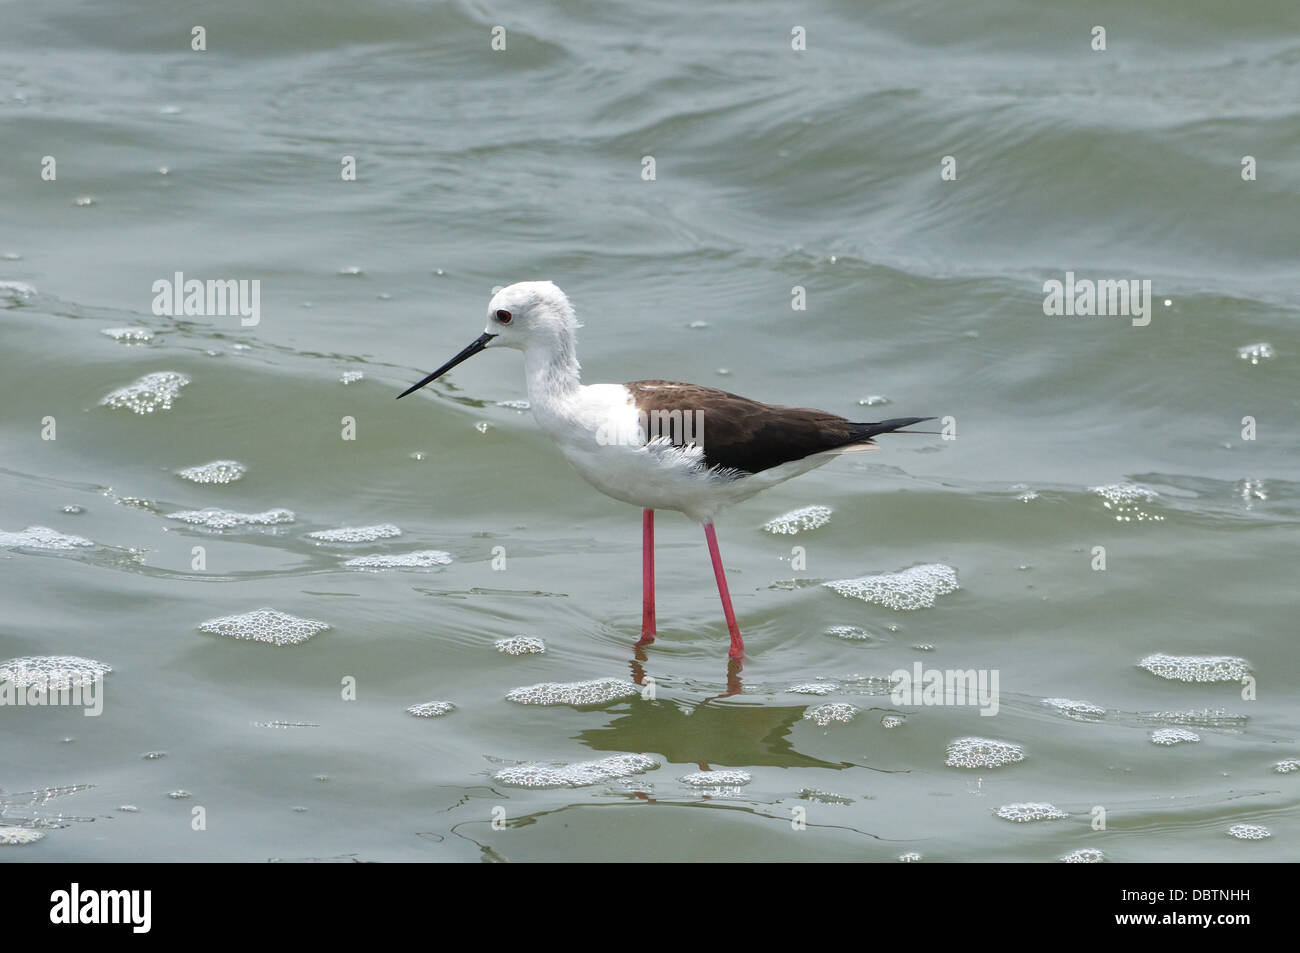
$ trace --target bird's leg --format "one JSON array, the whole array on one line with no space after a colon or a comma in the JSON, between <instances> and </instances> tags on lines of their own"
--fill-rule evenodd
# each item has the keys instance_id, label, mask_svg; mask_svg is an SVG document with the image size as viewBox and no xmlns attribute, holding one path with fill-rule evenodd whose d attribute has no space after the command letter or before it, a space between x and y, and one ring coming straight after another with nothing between
<instances>
[{"instance_id":1,"label":"bird's leg","mask_svg":"<svg viewBox=\"0 0 1300 953\"><path fill-rule=\"evenodd\" d=\"M641 637L638 644L653 643L656 633L654 566L654 509L645 508L643 512L643 613Z\"/></svg>"},{"instance_id":2,"label":"bird's leg","mask_svg":"<svg viewBox=\"0 0 1300 953\"><path fill-rule=\"evenodd\" d=\"M741 659L744 654L744 643L736 621L721 559L713 523L709 521L704 523L704 529L727 624L731 641L729 656L733 659Z\"/></svg>"}]
</instances>

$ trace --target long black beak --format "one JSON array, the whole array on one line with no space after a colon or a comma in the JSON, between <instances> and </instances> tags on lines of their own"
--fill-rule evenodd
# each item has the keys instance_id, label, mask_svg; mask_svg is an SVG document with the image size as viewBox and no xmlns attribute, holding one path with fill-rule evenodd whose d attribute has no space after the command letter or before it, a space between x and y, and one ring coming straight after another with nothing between
<instances>
[{"instance_id":1,"label":"long black beak","mask_svg":"<svg viewBox=\"0 0 1300 953\"><path fill-rule=\"evenodd\" d=\"M430 374L397 396L398 400L434 381L453 368L486 348L489 341L496 337L497 335L486 332L441 367Z\"/></svg>"}]
</instances>

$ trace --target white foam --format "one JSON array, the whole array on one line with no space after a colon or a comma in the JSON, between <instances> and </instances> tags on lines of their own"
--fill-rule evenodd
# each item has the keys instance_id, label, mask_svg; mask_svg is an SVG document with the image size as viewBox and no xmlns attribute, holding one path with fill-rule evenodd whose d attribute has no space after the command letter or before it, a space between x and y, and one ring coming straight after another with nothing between
<instances>
[{"instance_id":1,"label":"white foam","mask_svg":"<svg viewBox=\"0 0 1300 953\"><path fill-rule=\"evenodd\" d=\"M1064 855L1060 858L1061 862L1078 864L1083 863L1100 863L1104 862L1105 856L1101 850L1094 848L1082 848L1070 852Z\"/></svg>"},{"instance_id":2,"label":"white foam","mask_svg":"<svg viewBox=\"0 0 1300 953\"><path fill-rule=\"evenodd\" d=\"M226 529L244 525L257 526L266 526L290 523L295 520L295 514L289 509L277 508L259 513L239 513L218 508L207 508L201 510L177 512L169 515L168 518L213 529Z\"/></svg>"},{"instance_id":3,"label":"white foam","mask_svg":"<svg viewBox=\"0 0 1300 953\"><path fill-rule=\"evenodd\" d=\"M32 526L18 532L11 533L0 530L0 548L21 548L51 550L67 550L94 546L93 541L78 536L62 534L48 527Z\"/></svg>"},{"instance_id":4,"label":"white foam","mask_svg":"<svg viewBox=\"0 0 1300 953\"><path fill-rule=\"evenodd\" d=\"M792 686L786 689L787 693L814 695L827 695L832 693L838 688L837 684L830 682L814 682L812 683L803 683Z\"/></svg>"},{"instance_id":5,"label":"white foam","mask_svg":"<svg viewBox=\"0 0 1300 953\"><path fill-rule=\"evenodd\" d=\"M698 788L738 787L748 784L752 781L752 776L746 771L734 769L715 771L701 771L686 775L678 779L683 783Z\"/></svg>"},{"instance_id":6,"label":"white foam","mask_svg":"<svg viewBox=\"0 0 1300 953\"><path fill-rule=\"evenodd\" d=\"M438 717L452 712L455 708L454 704L447 701L431 701L409 707L406 711L413 716L424 718Z\"/></svg>"},{"instance_id":7,"label":"white foam","mask_svg":"<svg viewBox=\"0 0 1300 953\"><path fill-rule=\"evenodd\" d=\"M1115 520L1120 521L1164 521L1163 516L1146 512L1142 508L1142 504L1154 502L1159 496L1156 492L1148 488L1133 483L1122 483L1095 487L1090 490L1102 497L1104 507L1116 513Z\"/></svg>"},{"instance_id":8,"label":"white foam","mask_svg":"<svg viewBox=\"0 0 1300 953\"><path fill-rule=\"evenodd\" d=\"M44 832L28 828L12 826L2 826L0 830L0 845L7 846L27 845L37 842L45 837Z\"/></svg>"},{"instance_id":9,"label":"white foam","mask_svg":"<svg viewBox=\"0 0 1300 953\"><path fill-rule=\"evenodd\" d=\"M568 683L543 683L517 688L507 693L506 699L521 704L548 705L591 705L600 704L641 694L641 690L637 685L621 679L606 678Z\"/></svg>"},{"instance_id":10,"label":"white foam","mask_svg":"<svg viewBox=\"0 0 1300 953\"><path fill-rule=\"evenodd\" d=\"M346 386L364 379L364 373L359 371L345 371L340 374L339 382Z\"/></svg>"},{"instance_id":11,"label":"white foam","mask_svg":"<svg viewBox=\"0 0 1300 953\"><path fill-rule=\"evenodd\" d=\"M998 808L995 813L999 818L1018 823L1025 823L1038 821L1064 819L1069 817L1068 813L1047 802L1024 802L1004 805Z\"/></svg>"},{"instance_id":12,"label":"white foam","mask_svg":"<svg viewBox=\"0 0 1300 953\"><path fill-rule=\"evenodd\" d=\"M526 400L506 400L504 401L498 401L496 405L503 408L516 410L522 412L530 409L530 403Z\"/></svg>"},{"instance_id":13,"label":"white foam","mask_svg":"<svg viewBox=\"0 0 1300 953\"><path fill-rule=\"evenodd\" d=\"M497 651L514 656L529 654L543 654L546 650L543 640L539 638L526 636L516 636L509 638L497 640L495 644Z\"/></svg>"},{"instance_id":14,"label":"white foam","mask_svg":"<svg viewBox=\"0 0 1300 953\"><path fill-rule=\"evenodd\" d=\"M499 783L515 786L534 788L577 787L607 782L646 772L659 767L658 760L643 754L622 754L595 760L568 764L529 763L503 769L494 776Z\"/></svg>"},{"instance_id":15,"label":"white foam","mask_svg":"<svg viewBox=\"0 0 1300 953\"><path fill-rule=\"evenodd\" d=\"M1199 735L1189 730L1181 728L1164 728L1154 730L1149 737L1153 744L1169 746L1185 743L1195 743L1201 740Z\"/></svg>"},{"instance_id":16,"label":"white foam","mask_svg":"<svg viewBox=\"0 0 1300 953\"><path fill-rule=\"evenodd\" d=\"M827 582L823 585L842 596L855 598L901 611L909 611L933 607L938 597L959 589L956 570L944 564L924 564L895 572Z\"/></svg>"},{"instance_id":17,"label":"white foam","mask_svg":"<svg viewBox=\"0 0 1300 953\"><path fill-rule=\"evenodd\" d=\"M846 723L852 720L859 709L849 704L843 703L833 703L810 708L803 715L803 720L811 720L820 727L827 727L831 722Z\"/></svg>"},{"instance_id":18,"label":"white foam","mask_svg":"<svg viewBox=\"0 0 1300 953\"><path fill-rule=\"evenodd\" d=\"M362 543L397 537L402 535L402 530L394 524L386 523L360 527L344 527L336 529L311 532L307 534L309 538L323 542L336 543Z\"/></svg>"},{"instance_id":19,"label":"white foam","mask_svg":"<svg viewBox=\"0 0 1300 953\"><path fill-rule=\"evenodd\" d=\"M148 329L140 327L121 327L115 328L101 329L100 333L110 337L120 343L130 344L149 343L153 338L153 332Z\"/></svg>"},{"instance_id":20,"label":"white foam","mask_svg":"<svg viewBox=\"0 0 1300 953\"><path fill-rule=\"evenodd\" d=\"M1228 656L1179 656L1163 653L1155 653L1144 658L1138 663L1141 668L1161 678L1186 682L1239 682L1251 672L1245 659Z\"/></svg>"},{"instance_id":21,"label":"white foam","mask_svg":"<svg viewBox=\"0 0 1300 953\"><path fill-rule=\"evenodd\" d=\"M46 690L59 691L77 686L86 686L98 681L113 670L110 665L95 660L74 656L37 656L11 659L0 663L0 683L8 682L17 688L39 687Z\"/></svg>"},{"instance_id":22,"label":"white foam","mask_svg":"<svg viewBox=\"0 0 1300 953\"><path fill-rule=\"evenodd\" d=\"M28 283L17 281L0 281L0 300L7 300L14 303L28 299L38 294L36 288Z\"/></svg>"},{"instance_id":23,"label":"white foam","mask_svg":"<svg viewBox=\"0 0 1300 953\"><path fill-rule=\"evenodd\" d=\"M177 475L182 478L199 484L228 484L242 479L247 472L247 466L237 461L229 460L216 460L209 463L180 470Z\"/></svg>"},{"instance_id":24,"label":"white foam","mask_svg":"<svg viewBox=\"0 0 1300 953\"><path fill-rule=\"evenodd\" d=\"M1280 774L1289 774L1300 770L1300 758L1289 758L1278 762L1273 767L1274 772Z\"/></svg>"},{"instance_id":25,"label":"white foam","mask_svg":"<svg viewBox=\"0 0 1300 953\"><path fill-rule=\"evenodd\" d=\"M825 633L845 640L856 641L872 641L878 638L859 626L849 625L832 625L825 629Z\"/></svg>"},{"instance_id":26,"label":"white foam","mask_svg":"<svg viewBox=\"0 0 1300 953\"><path fill-rule=\"evenodd\" d=\"M125 408L137 414L146 414L161 410L169 410L179 395L182 388L192 382L189 377L178 372L165 371L147 374L131 384L113 391L100 400L100 405L116 409Z\"/></svg>"},{"instance_id":27,"label":"white foam","mask_svg":"<svg viewBox=\"0 0 1300 953\"><path fill-rule=\"evenodd\" d=\"M1249 824L1234 824L1227 829L1228 835L1238 839L1247 840L1259 840L1266 839L1272 836L1272 832L1267 828L1261 825Z\"/></svg>"},{"instance_id":28,"label":"white foam","mask_svg":"<svg viewBox=\"0 0 1300 953\"><path fill-rule=\"evenodd\" d=\"M901 727L905 724L905 719L903 716L894 714L887 714L881 717L881 725L883 728L890 729Z\"/></svg>"},{"instance_id":29,"label":"white foam","mask_svg":"<svg viewBox=\"0 0 1300 953\"><path fill-rule=\"evenodd\" d=\"M1093 703L1065 698L1047 698L1042 700L1042 704L1055 709L1066 716L1079 720L1094 720L1104 717L1106 709Z\"/></svg>"},{"instance_id":30,"label":"white foam","mask_svg":"<svg viewBox=\"0 0 1300 953\"><path fill-rule=\"evenodd\" d=\"M818 528L825 525L829 522L832 511L830 507L822 505L810 505L793 510L766 522L762 528L769 533L789 535Z\"/></svg>"},{"instance_id":31,"label":"white foam","mask_svg":"<svg viewBox=\"0 0 1300 953\"><path fill-rule=\"evenodd\" d=\"M902 863L914 863L921 862L923 858L922 853L912 851L902 853L898 857L898 861Z\"/></svg>"},{"instance_id":32,"label":"white foam","mask_svg":"<svg viewBox=\"0 0 1300 953\"><path fill-rule=\"evenodd\" d=\"M200 630L238 640L249 640L282 646L300 644L331 628L327 623L297 617L269 608L262 608L248 613L222 617L206 621L199 626Z\"/></svg>"},{"instance_id":33,"label":"white foam","mask_svg":"<svg viewBox=\"0 0 1300 953\"><path fill-rule=\"evenodd\" d=\"M1024 760L1025 756L1023 749L1020 745L1002 741L978 737L964 737L950 743L947 750L946 764L953 767L974 768L995 768Z\"/></svg>"},{"instance_id":34,"label":"white foam","mask_svg":"<svg viewBox=\"0 0 1300 953\"><path fill-rule=\"evenodd\" d=\"M376 569L414 569L429 568L451 564L453 560L449 553L436 550L425 550L399 554L376 554L360 556L346 560L343 565L349 568Z\"/></svg>"}]
</instances>

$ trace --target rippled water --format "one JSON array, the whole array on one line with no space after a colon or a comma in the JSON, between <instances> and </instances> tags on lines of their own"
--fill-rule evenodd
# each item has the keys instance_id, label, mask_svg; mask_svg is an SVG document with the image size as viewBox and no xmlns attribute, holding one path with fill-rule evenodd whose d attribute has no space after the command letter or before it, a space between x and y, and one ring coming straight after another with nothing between
<instances>
[{"instance_id":1,"label":"rippled water","mask_svg":"<svg viewBox=\"0 0 1300 953\"><path fill-rule=\"evenodd\" d=\"M1295 586L1300 497L1297 431L1300 11L1294 3L964 4L555 4L492 12L478 4L229 3L205 9L55 0L6 7L0 65L0 661L69 656L107 666L100 717L70 706L0 705L0 859L692 859L1137 861L1298 859L1300 791ZM517 354L486 354L400 404L393 397L477 336L492 287L529 277L555 279L578 307L587 381L671 377L862 418L951 415L957 439L897 436L724 512L717 528L749 656L733 669L699 527L667 512L658 520L659 641L639 651L639 514L585 486L531 422ZM1045 281L1149 279L1152 319L1044 315ZM260 317L155 314L155 281L185 278L260 280ZM893 700L895 672L923 669L997 672L999 708ZM1090 50L1092 24L1107 26L1107 50ZM194 24L207 28L207 51L189 49Z\"/></svg>"}]
</instances>

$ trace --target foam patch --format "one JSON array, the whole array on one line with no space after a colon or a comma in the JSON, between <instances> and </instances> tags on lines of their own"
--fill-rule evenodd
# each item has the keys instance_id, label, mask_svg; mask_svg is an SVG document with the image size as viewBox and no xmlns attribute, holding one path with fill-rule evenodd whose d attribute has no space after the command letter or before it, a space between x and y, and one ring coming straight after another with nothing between
<instances>
[{"instance_id":1,"label":"foam patch","mask_svg":"<svg viewBox=\"0 0 1300 953\"><path fill-rule=\"evenodd\" d=\"M822 584L843 597L849 597L901 611L911 611L933 607L938 597L959 589L956 570L944 564L923 564L897 572L827 582Z\"/></svg>"}]
</instances>

